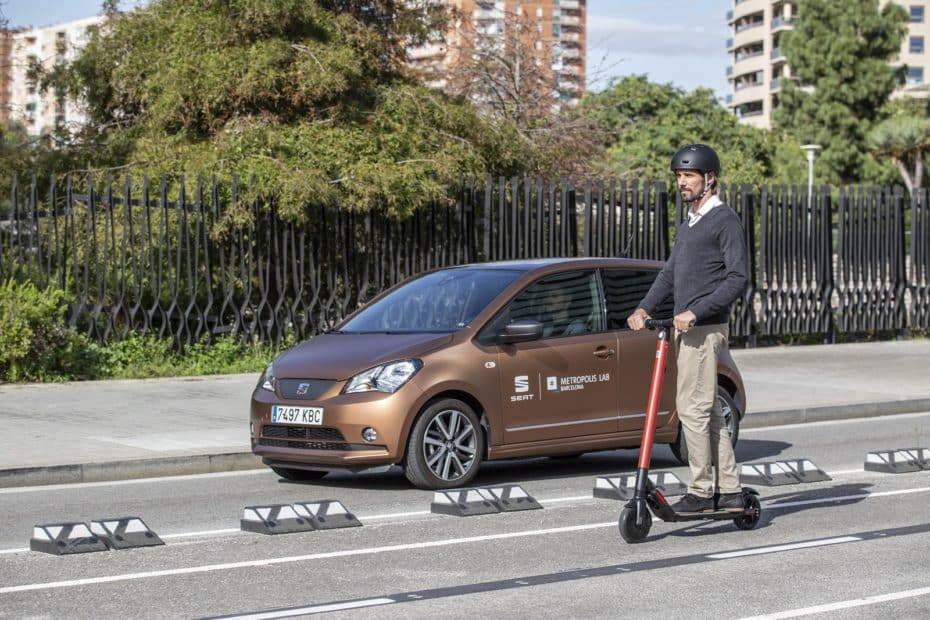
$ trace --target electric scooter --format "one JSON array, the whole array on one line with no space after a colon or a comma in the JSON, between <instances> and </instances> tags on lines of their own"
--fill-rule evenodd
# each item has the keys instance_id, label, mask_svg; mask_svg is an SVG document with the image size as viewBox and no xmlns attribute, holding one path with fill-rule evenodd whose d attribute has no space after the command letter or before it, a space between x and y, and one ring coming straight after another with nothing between
<instances>
[{"instance_id":1,"label":"electric scooter","mask_svg":"<svg viewBox=\"0 0 930 620\"><path fill-rule=\"evenodd\" d=\"M648 478L658 410L669 347L669 328L673 327L673 319L649 319L644 322L647 329L658 330L657 347L639 456L634 496L621 511L619 519L619 528L622 538L628 543L640 542L648 535L652 522L650 511L663 521L672 522L698 520L733 520L738 529L747 530L752 529L760 522L761 508L757 490L743 486L742 493L744 507L742 512L719 510L710 512L679 514L674 511L665 497Z\"/></svg>"}]
</instances>

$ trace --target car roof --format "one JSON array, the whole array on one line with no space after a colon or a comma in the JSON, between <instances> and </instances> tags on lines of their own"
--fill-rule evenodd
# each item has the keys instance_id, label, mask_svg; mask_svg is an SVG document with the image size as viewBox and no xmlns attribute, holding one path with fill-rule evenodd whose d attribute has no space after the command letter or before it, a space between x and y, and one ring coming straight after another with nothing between
<instances>
[{"instance_id":1,"label":"car roof","mask_svg":"<svg viewBox=\"0 0 930 620\"><path fill-rule=\"evenodd\" d=\"M496 261L484 263L473 263L451 268L468 269L493 269L522 271L526 272L557 267L567 269L575 268L616 267L645 268L657 268L662 265L662 261L656 261L619 257L564 257L560 258L543 258Z\"/></svg>"}]
</instances>

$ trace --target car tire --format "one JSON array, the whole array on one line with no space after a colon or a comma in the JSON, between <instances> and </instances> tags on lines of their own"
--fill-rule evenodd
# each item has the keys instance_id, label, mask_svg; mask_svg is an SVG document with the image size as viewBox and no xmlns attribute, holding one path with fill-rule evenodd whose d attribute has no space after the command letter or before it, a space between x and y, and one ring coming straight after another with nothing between
<instances>
[{"instance_id":1,"label":"car tire","mask_svg":"<svg viewBox=\"0 0 930 620\"><path fill-rule=\"evenodd\" d=\"M290 481L309 481L321 479L328 473L327 471L311 470L306 470L294 468L288 468L276 466L270 466L271 470L281 478Z\"/></svg>"},{"instance_id":2,"label":"car tire","mask_svg":"<svg viewBox=\"0 0 930 620\"><path fill-rule=\"evenodd\" d=\"M412 429L408 440L405 463L405 475L412 484L418 488L434 490L466 486L477 474L482 458L484 442L484 432L477 415L469 405L457 399L445 398L429 404L421 413Z\"/></svg>"},{"instance_id":3,"label":"car tire","mask_svg":"<svg viewBox=\"0 0 930 620\"><path fill-rule=\"evenodd\" d=\"M737 407L731 395L723 387L718 387L717 395L718 401L723 412L730 432L732 445L735 449L738 439L740 424L740 420ZM679 421L678 432L675 441L669 444L675 458L684 465L688 465L688 450L681 424Z\"/></svg>"}]
</instances>

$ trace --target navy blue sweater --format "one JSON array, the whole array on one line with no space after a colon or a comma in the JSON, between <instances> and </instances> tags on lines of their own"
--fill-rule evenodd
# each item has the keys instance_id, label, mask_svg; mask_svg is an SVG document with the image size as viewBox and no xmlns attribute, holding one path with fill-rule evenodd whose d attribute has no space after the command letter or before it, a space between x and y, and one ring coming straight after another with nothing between
<instances>
[{"instance_id":1,"label":"navy blue sweater","mask_svg":"<svg viewBox=\"0 0 930 620\"><path fill-rule=\"evenodd\" d=\"M671 256L640 305L650 316L669 296L673 296L675 315L690 310L697 316L696 325L728 324L731 304L746 290L748 278L748 261L742 226L737 214L724 203L708 211L694 226L689 226L687 220L678 225L676 239Z\"/></svg>"}]
</instances>

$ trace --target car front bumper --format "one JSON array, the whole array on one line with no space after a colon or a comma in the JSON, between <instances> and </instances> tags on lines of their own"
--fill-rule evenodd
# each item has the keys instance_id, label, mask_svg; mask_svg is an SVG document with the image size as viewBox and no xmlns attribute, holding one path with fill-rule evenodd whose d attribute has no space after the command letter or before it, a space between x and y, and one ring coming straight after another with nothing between
<instances>
[{"instance_id":1,"label":"car front bumper","mask_svg":"<svg viewBox=\"0 0 930 620\"><path fill-rule=\"evenodd\" d=\"M266 464L285 467L328 469L342 469L359 471L391 465L403 459L406 443L406 435L411 423L410 416L418 410L420 391L411 383L392 394L374 392L351 394L339 394L318 400L287 400L265 389L257 388L252 395L250 416L252 452L261 457ZM320 407L324 410L322 426L308 426L271 423L272 405ZM378 438L367 442L361 435L366 428L374 428Z\"/></svg>"}]
</instances>

